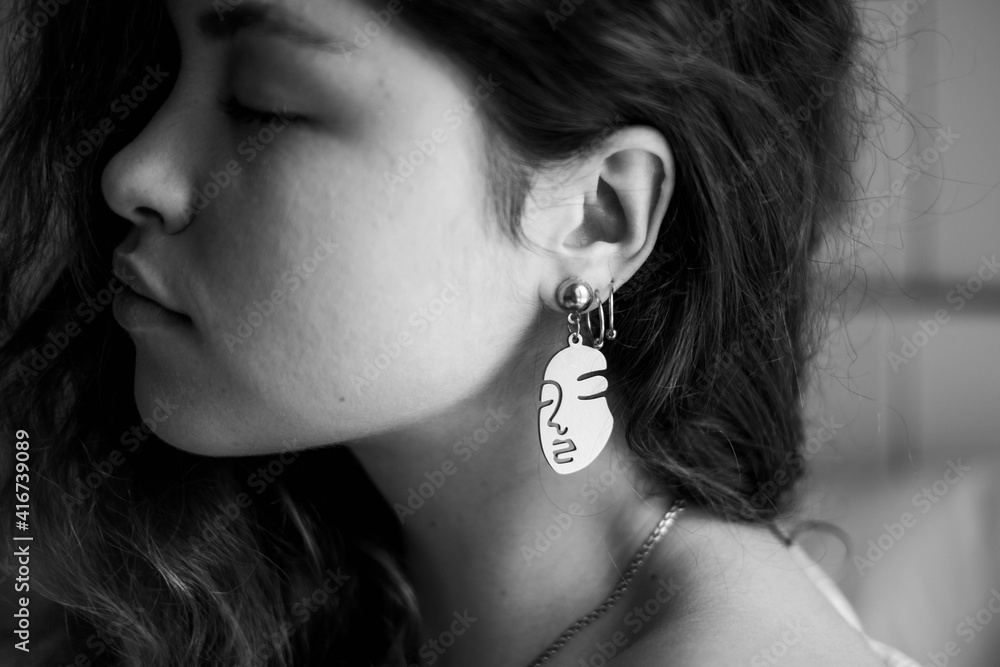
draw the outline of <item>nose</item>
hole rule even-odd
[[[568,430],[568,427],[563,427],[559,422],[555,421],[556,412],[558,412],[558,406],[556,411],[552,414],[547,423],[551,427],[555,428],[557,433],[560,435],[565,435]]]
[[[192,142],[182,136],[184,125],[172,116],[168,103],[150,121],[137,137],[113,156],[102,173],[101,185],[103,195],[109,206],[115,213],[140,227],[160,227],[159,231],[166,234],[176,234],[184,229],[192,218],[190,169],[185,168],[190,162],[189,146]]]

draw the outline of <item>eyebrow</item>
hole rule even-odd
[[[341,54],[357,49],[353,43],[324,32],[308,22],[301,16],[281,6],[277,5],[235,0],[222,0],[223,7],[206,11],[198,17],[197,24],[200,32],[210,39],[219,40],[227,40],[246,30],[256,30],[288,41],[294,44]]]

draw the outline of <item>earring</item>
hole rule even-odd
[[[610,293],[608,303],[609,317],[610,323],[606,330],[603,309],[599,307],[598,309],[600,326],[600,335],[596,338],[594,338],[591,326],[590,313],[587,313],[587,328],[593,342],[593,347],[600,350],[606,340],[615,340],[617,333],[614,328],[614,282],[612,278],[611,282]],[[595,291],[595,297],[600,303],[600,295],[599,291]]]
[[[600,349],[605,339],[604,315],[599,293],[594,291],[586,282],[578,278],[569,278],[559,285],[556,296],[561,309],[569,311],[567,318],[569,331],[568,346],[555,354],[547,364],[540,392],[539,417],[539,439],[544,459],[557,474],[569,474],[585,468],[600,454],[609,439],[613,426],[613,419],[605,395],[609,383],[604,374],[607,368],[606,360]],[[594,346],[583,345],[580,315],[588,309],[597,299],[601,328],[600,338],[594,339],[590,325],[590,314],[587,315],[587,326]],[[614,338],[613,325],[607,333],[608,340]]]
[[[615,340],[617,333],[614,327],[614,292],[615,290],[613,277],[610,281],[609,309],[609,326],[607,336],[607,340]]]

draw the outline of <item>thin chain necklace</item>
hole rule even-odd
[[[672,505],[633,557],[628,566],[621,581],[603,603],[571,625],[531,663],[529,667],[537,667],[546,662],[562,648],[575,634],[608,611],[622,595],[628,587],[632,578],[656,543],[665,535],[683,508],[683,501],[677,500]]]

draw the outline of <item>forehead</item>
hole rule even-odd
[[[545,372],[545,379],[556,380],[564,384],[580,381],[580,377],[590,373],[598,373],[606,370],[606,360],[602,353],[595,349],[586,345],[574,345],[563,349],[550,360]]]
[[[223,58],[229,43],[252,48],[266,45],[266,52],[279,47],[283,62],[290,65],[311,67],[314,72],[323,72],[331,80],[348,86],[351,99],[377,100],[376,107],[390,97],[400,106],[407,107],[432,99],[442,102],[442,114],[449,108],[467,100],[476,80],[454,56],[436,47],[403,21],[407,5],[393,2],[376,10],[362,0],[164,0],[187,61],[194,64],[190,70],[206,70],[211,58]],[[385,7],[397,8],[395,14]]]
[[[169,15],[180,29],[195,29],[204,37],[215,40],[224,40],[245,32],[265,34],[289,40],[300,46],[327,50],[353,48],[349,27],[357,25],[364,17],[362,4],[353,0],[164,0]]]
[[[295,52],[311,61],[355,71],[360,75],[379,78],[390,69],[402,82],[428,88],[428,82],[414,81],[414,75],[443,78],[446,85],[460,87],[467,93],[476,79],[458,59],[424,38],[423,34],[405,22],[406,5],[397,0],[386,5],[373,5],[360,0],[164,0],[167,10],[179,36],[182,48],[199,47],[203,44],[224,44],[245,35],[277,41],[296,47]],[[430,76],[431,69],[441,77]],[[383,7],[373,11],[372,6]]]

